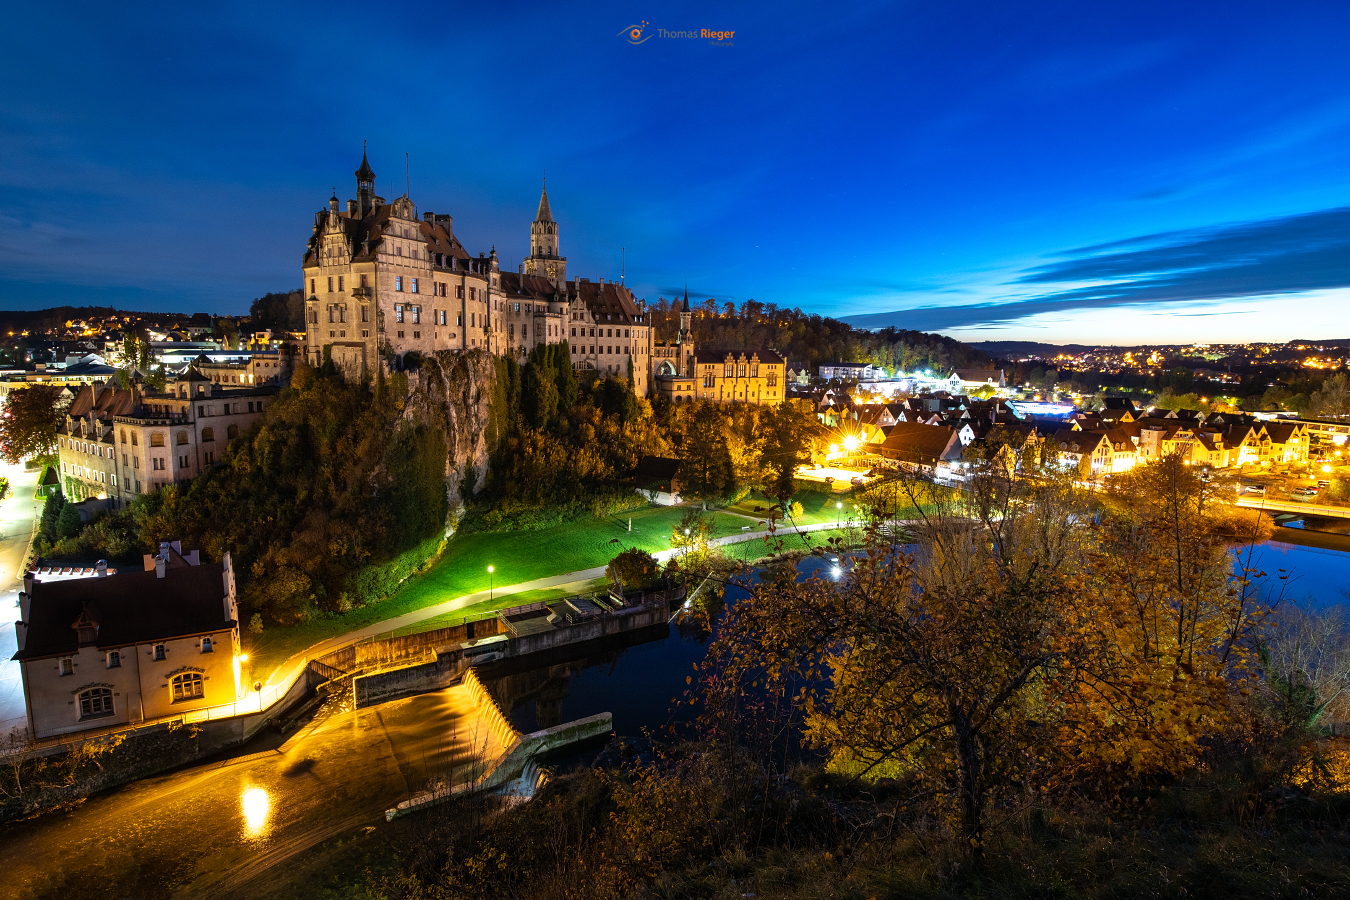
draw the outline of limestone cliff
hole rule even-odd
[[[408,398],[402,415],[408,420],[440,424],[444,432],[446,449],[445,474],[448,495],[453,511],[462,505],[461,491],[468,483],[476,491],[486,483],[490,451],[498,429],[493,414],[494,383],[497,371],[494,358],[484,350],[471,350],[466,352],[445,351],[423,359],[417,370],[408,373]]]

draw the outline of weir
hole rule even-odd
[[[478,674],[477,666],[493,663],[514,667],[539,662],[564,651],[571,652],[631,638],[648,639],[653,628],[667,629],[670,606],[683,597],[682,590],[670,590],[625,597],[616,593],[606,598],[571,598],[551,604],[539,603],[502,611],[495,620],[504,633],[476,636],[490,629],[480,622],[474,636],[434,650],[435,660],[358,675],[352,679],[352,702],[359,708],[454,685],[472,711],[475,750],[480,754],[465,773],[452,772],[448,780],[385,811],[388,820],[468,792],[498,789],[522,777],[540,754],[611,733],[613,716],[607,712],[523,734],[511,724],[497,700]],[[369,647],[360,653],[368,658],[389,658],[409,651],[415,635],[397,639],[399,647]]]

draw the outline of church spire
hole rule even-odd
[[[553,218],[551,212],[546,189],[546,179],[545,179],[538,210],[535,222],[552,222]]]
[[[681,308],[681,312],[686,313],[690,312],[689,300],[688,296],[687,285],[685,287],[683,302]]]

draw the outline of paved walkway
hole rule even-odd
[[[501,596],[547,589],[584,590],[592,581],[605,575],[607,566],[599,566],[511,585],[495,587],[492,591],[480,591],[464,595],[321,641],[294,655],[273,670],[264,686],[269,688],[294,677],[306,661],[318,658],[353,643],[403,628]],[[765,538],[770,532],[762,530],[744,532],[712,540],[709,545],[724,546]],[[802,533],[839,528],[837,522],[799,526],[795,529],[778,528],[777,535],[790,543],[794,531]],[[676,549],[668,549],[652,555],[664,563],[680,552]]]
[[[19,617],[18,592],[22,590],[21,567],[27,554],[40,504],[32,499],[38,476],[38,472],[25,472],[22,466],[0,466],[0,475],[10,478],[10,492],[0,504],[0,738],[7,736],[13,727],[27,724],[19,663],[11,659],[17,648],[14,621]]]

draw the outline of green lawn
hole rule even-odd
[[[803,505],[803,516],[794,523],[804,525],[826,524],[840,521],[841,516],[846,521],[851,514],[856,514],[852,506],[857,502],[853,492],[824,492],[812,490],[800,490],[793,495],[792,500]],[[766,513],[754,511],[757,506],[762,510],[767,509],[773,501],[756,498],[752,495],[727,510],[762,519]],[[836,505],[842,503],[842,509]]]
[[[495,533],[458,534],[452,538],[444,553],[427,572],[412,577],[397,594],[375,605],[289,627],[268,627],[261,636],[242,635],[252,668],[251,679],[264,679],[289,657],[318,642],[463,595],[489,589],[488,564],[494,565],[493,584],[505,586],[605,565],[624,548],[634,546],[653,552],[670,548],[670,532],[684,513],[683,507],[642,509],[631,513],[632,531],[628,531],[629,516],[588,519],[549,529]],[[747,520],[715,511],[713,515],[715,538],[739,532]],[[494,605],[499,609],[528,602],[518,594],[499,597]],[[451,621],[474,613],[468,609],[456,611],[447,618]],[[422,622],[413,630],[440,627]]]

